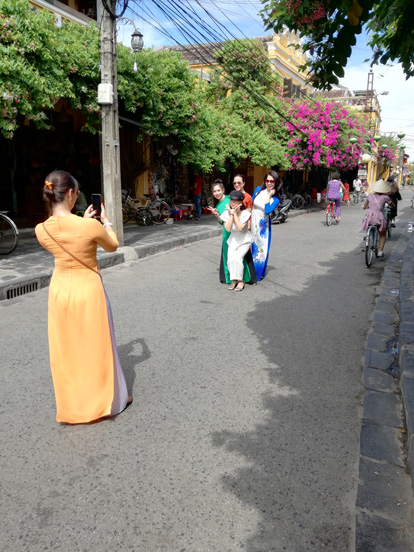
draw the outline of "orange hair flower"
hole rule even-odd
[[[46,188],[46,187],[50,189],[51,191],[53,188],[53,183],[50,182],[46,180],[45,183],[44,188]]]

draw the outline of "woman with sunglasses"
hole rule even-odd
[[[280,202],[280,196],[283,184],[276,171],[270,169],[265,175],[263,185],[256,188],[252,196],[253,204],[251,230],[253,242],[252,243],[252,255],[257,278],[258,282],[263,279],[266,272],[271,241],[271,224],[270,215]]]
[[[224,224],[220,216],[230,207],[230,199],[228,195],[225,195],[225,188],[221,179],[216,179],[211,188],[212,194],[217,203],[215,208],[209,207],[210,211],[217,217],[217,221],[223,226],[222,239],[222,247],[220,265],[220,282],[223,284],[231,284],[232,280],[231,281],[228,265],[228,240],[231,233],[226,231]],[[257,282],[253,263],[249,252],[243,260],[244,268],[243,282],[254,284]]]
[[[43,197],[50,207],[50,217],[43,223],[36,226],[35,230],[37,238],[41,245],[55,256],[55,267],[49,287],[48,312],[48,329],[50,362],[56,401],[57,413],[56,418],[58,422],[73,424],[87,423],[104,417],[116,415],[123,410],[132,399],[128,396],[126,383],[117,352],[110,306],[97,264],[96,254],[98,245],[111,253],[118,248],[118,240],[102,203],[100,222],[94,218],[96,214],[91,204],[86,209],[83,218],[72,214],[78,195],[79,186],[73,176],[63,170],[55,170],[47,176],[43,191]]]

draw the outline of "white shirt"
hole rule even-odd
[[[239,246],[251,244],[252,240],[252,236],[248,229],[248,225],[246,224],[242,231],[239,231],[235,223],[234,222],[231,229],[231,233],[227,241],[227,244],[234,249],[238,249]],[[241,224],[247,223],[251,215],[251,212],[247,210],[242,210],[239,217]],[[225,210],[220,216],[221,220],[225,223],[229,221],[230,215],[228,210]]]
[[[356,191],[360,191],[361,187],[361,181],[357,178],[358,179],[354,179],[353,184],[353,186]]]

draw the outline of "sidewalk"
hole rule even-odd
[[[149,227],[141,227],[133,223],[124,226],[124,246],[113,253],[107,253],[98,246],[98,265],[101,270],[121,263],[146,257],[165,251],[199,241],[220,236],[223,228],[218,224],[215,216],[209,215],[203,215],[200,221],[187,220],[174,223],[170,225],[153,225]],[[42,288],[49,285],[54,266],[53,256],[41,247],[38,243],[33,229],[20,230],[20,237],[18,246],[12,254],[0,258],[0,300],[11,299]],[[310,210],[290,211],[289,218],[302,215],[311,212]]]
[[[357,508],[356,523],[356,552],[380,550],[384,552],[414,552],[413,522],[414,426],[414,284],[413,280],[414,232],[407,232],[408,223],[387,260],[378,294],[372,324],[368,334],[363,371],[364,395],[360,444],[359,481],[356,504]]]

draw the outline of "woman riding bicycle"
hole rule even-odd
[[[386,230],[387,222],[382,212],[384,207],[385,203],[389,204],[391,208],[394,206],[388,194],[391,190],[390,186],[382,178],[370,186],[372,193],[366,199],[362,209],[368,209],[363,221],[362,228],[363,232],[370,226],[377,225],[378,227],[380,237],[379,240],[379,249],[378,256],[383,258],[384,252],[383,251],[386,239]]]
[[[346,190],[340,179],[340,173],[335,171],[332,175],[332,180],[329,181],[327,187],[327,198],[328,202],[333,200],[335,203],[335,221],[338,223],[340,219],[341,197],[341,190],[344,194]]]

